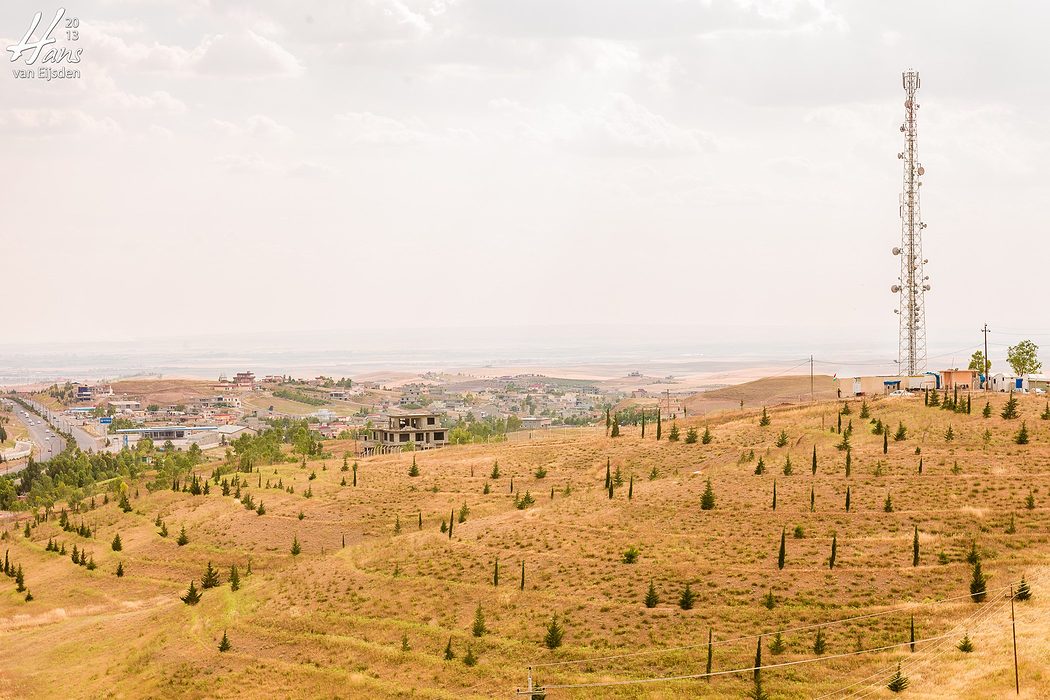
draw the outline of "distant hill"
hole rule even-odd
[[[784,403],[795,403],[809,401],[811,393],[811,380],[808,374],[764,378],[740,384],[697,393],[682,400],[691,415],[741,407],[739,402],[743,399],[745,407],[753,407],[759,405],[774,405]],[[814,375],[813,380],[813,392],[817,401],[837,398],[832,377],[827,375]]]

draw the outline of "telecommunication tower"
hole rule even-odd
[[[926,370],[926,340],[924,294],[931,289],[923,268],[928,261],[922,255],[922,231],[927,225],[921,221],[919,189],[923,183],[919,179],[926,172],[917,158],[917,109],[916,93],[920,85],[919,73],[914,70],[907,70],[902,75],[903,87],[906,93],[904,122],[900,128],[905,140],[905,149],[897,155],[904,163],[903,190],[900,196],[900,214],[902,226],[901,246],[892,248],[893,255],[900,257],[900,274],[897,284],[892,285],[891,291],[899,295],[899,308],[895,311],[899,316],[899,348],[898,357],[899,375],[917,375]]]

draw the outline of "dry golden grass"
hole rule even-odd
[[[187,404],[198,398],[216,395],[221,392],[214,389],[215,381],[184,379],[128,379],[117,381],[111,384],[115,399],[125,395],[141,402],[144,407],[149,404],[157,404],[161,406]]]
[[[890,443],[888,456],[853,402],[852,476],[847,480],[834,426],[839,402],[771,409],[772,426],[760,428],[755,409],[677,421],[680,428],[709,425],[716,439],[710,445],[675,443],[641,436],[631,427],[615,440],[593,429],[414,454],[422,475],[408,477],[412,454],[359,459],[358,487],[339,468],[346,443],[327,443],[335,458],[266,467],[246,478],[268,512],[260,517],[214,488],[209,496],[140,489],[128,515],[111,503],[76,517],[98,528],[93,541],[60,531],[55,520],[37,526],[28,540],[13,522],[2,545],[24,568],[35,599],[27,604],[8,579],[0,582],[0,697],[509,697],[530,664],[699,644],[692,650],[536,670],[538,682],[553,684],[624,680],[704,672],[708,627],[718,640],[876,613],[887,614],[827,627],[827,656],[907,641],[909,618],[914,614],[918,638],[951,634],[941,647],[901,648],[764,671],[764,687],[777,698],[815,698],[871,676],[874,697],[890,697],[884,682],[901,659],[911,680],[908,698],[1002,698],[1013,693],[1008,607],[953,599],[968,593],[970,542],[976,539],[993,590],[1028,574],[1035,598],[1017,606],[1022,698],[1050,695],[1050,540],[1050,422],[1038,420],[1043,402],[1020,397],[1032,444],[1020,447],[1011,441],[1021,422],[997,417],[1005,396],[994,395],[994,418],[981,418],[984,397],[976,397],[973,416],[924,407],[921,400],[874,400],[871,414],[894,428],[903,420],[909,440]],[[743,697],[750,687],[750,673],[713,679],[551,691],[547,697],[635,698]],[[212,560],[225,577],[233,561],[243,570],[250,557],[254,572],[235,593],[224,583],[191,608],[177,599]],[[750,639],[715,647],[715,671],[751,666],[755,641]],[[811,658],[815,631],[786,632],[784,655],[762,654],[765,664]],[[49,537],[88,548],[99,568],[91,572],[43,549]],[[545,625],[555,612],[566,628],[565,645],[552,652],[542,645]],[[610,500],[603,484],[607,459],[635,484],[630,501],[626,482]],[[471,512],[449,540],[438,525],[466,502]],[[719,500],[713,511],[700,511],[700,496],[709,477]],[[472,638],[471,620],[480,602],[490,633]],[[769,468],[761,477],[739,457],[751,449]],[[687,581],[698,596],[692,611],[675,604]],[[978,649],[968,656],[953,647],[967,628]],[[641,602],[651,579],[663,602],[651,610]],[[921,532],[921,566],[910,566],[915,525]],[[782,527],[788,531],[786,567],[776,565]],[[528,490],[536,505],[518,511],[512,499]],[[832,532],[838,535],[837,566],[827,569]],[[152,522],[159,513],[172,533],[160,539]],[[215,647],[227,629],[234,649],[221,655]],[[461,662],[469,643],[480,660],[473,668]],[[630,545],[642,552],[634,565],[620,562]],[[173,539],[184,525],[192,542],[180,549]],[[768,611],[760,600],[771,589],[778,604]],[[518,590],[520,561],[526,562],[526,590]],[[502,563],[499,587],[492,586],[493,561]],[[124,551],[111,552],[110,540],[119,531]],[[264,486],[280,478],[295,494]],[[818,450],[818,473],[809,472],[812,446]],[[457,659],[442,660],[450,636]],[[851,488],[852,512],[843,511],[846,486]],[[302,543],[302,555],[289,554],[293,536]],[[795,468],[792,477],[781,472],[788,454]],[[950,422],[957,436],[949,443],[942,437]],[[122,579],[112,574],[119,560],[128,571]],[[770,510],[774,478],[779,506]],[[502,476],[488,478],[497,458]],[[789,445],[774,447],[782,429]],[[896,509],[882,511],[888,492]],[[1031,488],[1037,507],[1024,507]],[[1005,532],[1013,514],[1016,533]]]

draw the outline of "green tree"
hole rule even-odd
[[[477,657],[473,651],[472,645],[468,643],[467,647],[467,651],[464,657],[463,661],[466,666],[471,667],[475,666],[477,663]]]
[[[1015,419],[1018,415],[1017,409],[1018,401],[1011,390],[1008,400],[1001,413],[1001,417],[1004,419]]]
[[[833,533],[833,538],[831,546],[831,550],[829,560],[829,569],[834,569],[837,557],[837,533]]]
[[[450,635],[448,642],[444,651],[444,660],[449,661],[454,660],[455,656],[452,645],[452,639]]]
[[[701,443],[705,445],[709,444],[713,441],[713,436],[708,426],[705,426],[705,430],[701,437]],[[1048,414],[1050,414],[1050,403],[1048,403]],[[1047,416],[1050,417],[1050,415]]]
[[[674,421],[668,435],[668,439],[671,443],[679,440],[680,434],[679,428]]]
[[[818,628],[817,631],[813,649],[814,653],[819,656],[823,655],[826,650],[826,639],[822,628]]]
[[[185,526],[182,526],[178,537],[176,542],[179,547],[184,546],[189,543],[189,539],[186,531]],[[167,530],[164,527],[163,530]]]
[[[1023,574],[1022,578],[1014,596],[1017,601],[1028,601],[1031,597],[1031,589]]]
[[[706,483],[706,487],[701,499],[701,510],[711,510],[715,508],[716,501],[711,480],[710,477]]]
[[[1024,375],[1037,373],[1041,370],[1042,365],[1038,358],[1039,347],[1030,340],[1022,340],[1017,345],[1008,347],[1007,354],[1007,361],[1016,375]]]
[[[778,630],[775,634],[772,641],[769,646],[769,651],[775,655],[779,655],[786,650],[786,645],[783,639],[781,631]]]
[[[759,424],[762,428],[768,426],[771,424],[771,419],[767,411],[766,407],[763,407],[762,413],[760,419]]]
[[[987,592],[987,578],[982,572],[980,557],[973,564],[970,585],[970,595],[972,600],[976,603],[980,603],[985,599]]]
[[[620,436],[620,427],[618,421],[613,421],[610,436],[611,437],[615,438]]]
[[[778,569],[783,569],[785,564],[786,550],[786,528],[782,528],[782,532],[778,556]]]
[[[122,542],[118,532],[114,537],[111,544],[112,551],[122,551]]]
[[[688,582],[680,597],[679,602],[680,609],[687,610],[692,609],[696,599],[696,594],[691,590],[691,586]]]
[[[696,444],[699,439],[699,435],[697,430],[695,426],[689,428],[684,442],[687,444]]]
[[[908,688],[909,684],[908,678],[902,674],[900,661],[898,665],[896,672],[891,678],[887,686],[888,689],[895,693],[899,693]]]
[[[544,645],[549,649],[555,649],[561,646],[564,635],[564,630],[558,621],[556,613],[552,618],[546,629],[546,633],[544,639]]]
[[[118,565],[115,573],[117,577],[123,577],[125,572],[122,562],[118,562]]]
[[[982,411],[982,416],[985,418],[990,418],[992,411],[990,404],[990,402],[986,401],[986,404]]]
[[[232,647],[225,629],[223,636],[218,646],[218,650],[223,653],[229,651]]]
[[[297,536],[293,536],[293,543],[290,551],[293,556],[298,556],[301,552],[301,546],[297,538]]]
[[[1014,442],[1019,445],[1024,445],[1028,444],[1029,440],[1029,436],[1026,425],[1026,422],[1023,421],[1021,427],[1017,433],[1014,438]]]
[[[474,637],[482,637],[487,631],[486,625],[481,603],[479,602],[476,608],[472,629],[472,633]]]
[[[967,631],[963,638],[956,647],[964,653],[970,653],[974,651],[974,646],[969,636]]]
[[[977,350],[972,355],[968,367],[969,370],[975,371],[986,376],[987,377],[991,367],[991,362],[984,357],[983,351]]]
[[[194,581],[191,581],[190,587],[185,595],[179,598],[187,605],[195,605],[201,600],[201,592],[196,587]]]
[[[420,475],[420,471],[418,465],[417,465],[415,456],[413,456],[411,466],[408,475],[411,477],[417,477]]]
[[[659,598],[653,580],[651,579],[644,601],[647,608],[655,608],[659,603]]]
[[[231,591],[237,591],[240,587],[240,577],[236,563],[232,563],[230,568],[229,579]]]
[[[897,430],[894,436],[894,441],[902,441],[906,440],[907,436],[907,429],[901,421]]]
[[[913,537],[913,554],[912,563],[913,567],[918,567],[920,560],[920,550],[919,535],[917,527],[915,525]]]
[[[217,587],[220,583],[220,578],[217,570],[213,567],[211,562],[208,561],[205,574],[202,578],[202,589],[207,589]]]

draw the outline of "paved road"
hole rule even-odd
[[[15,420],[26,426],[29,433],[29,438],[37,447],[37,451],[34,457],[37,461],[46,461],[66,448],[65,439],[54,432],[46,422],[30,412],[28,417],[23,415],[25,409],[16,403],[12,411]],[[52,436],[48,436],[48,432],[52,432]]]
[[[25,402],[31,406],[38,412],[39,416],[34,415],[31,411],[29,418],[25,418],[20,414],[24,409],[16,404],[18,418],[34,422],[30,427],[31,436],[34,442],[41,446],[40,461],[48,459],[54,454],[59,454],[65,447],[65,440],[57,434],[55,438],[47,438],[48,423],[57,428],[63,432],[72,434],[79,448],[84,451],[93,451],[97,452],[101,449],[100,441],[77,424],[75,420],[64,414],[52,411],[42,404],[27,398],[22,397]],[[38,440],[38,436],[48,440],[49,452],[45,455],[45,443]],[[41,425],[34,424],[39,421]],[[40,432],[34,433],[34,429]]]

